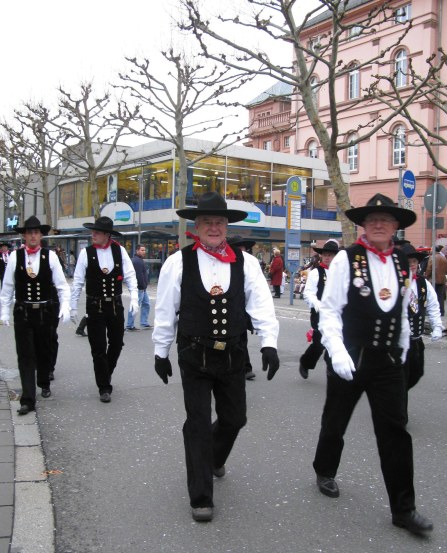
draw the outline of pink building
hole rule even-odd
[[[352,71],[336,81],[336,97],[340,107],[339,124],[341,139],[346,142],[357,133],[356,129],[378,117],[388,117],[388,108],[379,101],[355,105],[356,101],[372,81],[372,75],[396,73],[396,84],[403,95],[412,91],[406,71],[410,62],[416,73],[424,75],[427,71],[426,61],[441,45],[447,52],[447,9],[443,9],[443,0],[398,0],[394,2],[396,10],[394,19],[380,25],[374,34],[364,36],[355,26],[378,2],[374,0],[352,0],[347,23],[352,25],[349,39],[339,45],[339,58],[346,64],[352,63]],[[406,231],[406,237],[416,246],[431,243],[431,227],[427,228],[431,214],[424,208],[424,195],[428,187],[437,181],[447,185],[447,176],[437,172],[426,151],[403,117],[397,115],[386,127],[367,140],[344,151],[341,160],[349,165],[351,202],[353,206],[361,206],[378,191],[416,212],[419,221]],[[251,142],[246,145],[313,157],[324,158],[319,143],[299,100],[288,90],[281,100],[279,87],[271,89],[250,103]],[[439,129],[439,133],[447,137],[447,115],[428,101],[412,103],[409,110],[414,118],[430,129]],[[302,43],[312,45],[331,31],[331,19],[327,11],[311,20],[301,36]],[[312,78],[316,87],[315,101],[318,105],[320,118],[329,124],[328,94],[325,87],[318,88],[318,82],[326,78],[326,67],[318,63]],[[402,22],[412,19],[413,26],[403,41],[389,52],[380,64],[376,63],[358,70],[355,63],[371,58],[373,52],[378,52],[395,43],[402,32]],[[409,202],[399,190],[399,177],[407,170],[411,170],[416,178],[416,191]],[[447,243],[447,230],[445,208],[437,215],[442,221],[442,227],[436,231],[437,242]],[[442,163],[447,165],[447,149],[440,147],[438,154]],[[447,83],[447,68],[442,78]]]

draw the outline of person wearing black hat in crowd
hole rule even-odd
[[[245,312],[250,316],[260,338],[263,370],[268,370],[267,379],[271,381],[279,367],[277,351],[278,324],[270,291],[256,258],[228,245],[226,239],[228,224],[244,220],[248,215],[244,211],[229,209],[223,197],[215,192],[207,192],[200,197],[197,208],[185,208],[177,211],[178,216],[194,221],[197,237],[189,233],[195,242],[168,257],[161,269],[158,284],[153,337],[155,348],[155,370],[166,385],[172,373],[169,351],[177,330],[178,363],[182,380],[186,417],[183,432],[186,457],[187,481],[193,520],[210,522],[213,517],[213,476],[222,477],[225,473],[225,464],[240,430],[247,423],[243,337],[246,327]],[[211,424],[212,393],[215,400],[216,420]]]
[[[43,398],[51,397],[50,377],[52,358],[52,340],[54,336],[54,307],[52,299],[53,287],[56,288],[60,305],[59,316],[66,323],[70,317],[69,305],[70,291],[58,259],[55,253],[47,248],[41,246],[42,237],[48,233],[51,227],[47,225],[42,225],[37,217],[31,216],[25,222],[23,227],[17,227],[16,231],[22,234],[25,247],[12,252],[9,259],[0,296],[1,306],[1,321],[9,326],[11,304],[15,293],[14,318],[14,329],[19,370],[22,387],[19,415],[25,415],[35,409],[36,397],[36,372],[37,374],[37,386],[42,389],[41,394]]]
[[[411,335],[410,340],[410,346],[405,365],[405,372],[406,386],[407,390],[415,386],[424,373],[424,354],[425,346],[422,338],[424,331],[425,317],[428,316],[432,330],[431,337],[431,341],[437,341],[443,336],[441,315],[437,295],[431,283],[422,275],[417,273],[419,264],[425,257],[425,253],[417,251],[411,243],[402,246],[402,251],[408,258],[411,276],[410,298],[408,308],[408,315],[410,326]]]
[[[0,250],[1,248],[0,255],[0,287],[1,287],[9,258],[9,248],[8,244],[4,242],[0,244]]]
[[[130,309],[134,314],[138,314],[138,294],[135,270],[127,252],[120,244],[113,240],[111,236],[122,236],[113,227],[113,221],[108,217],[102,216],[93,223],[84,223],[84,227],[92,231],[92,245],[82,249],[78,258],[72,284],[71,309],[71,320],[76,324],[78,323],[77,306],[82,287],[86,282],[86,304],[88,335],[92,356],[96,383],[99,389],[100,401],[104,403],[110,403],[113,388],[111,380],[123,346],[124,326],[124,309],[122,301],[122,281],[126,283],[130,293]]]
[[[246,353],[245,366],[245,376],[246,380],[253,380],[256,376],[253,370],[248,350],[248,331],[250,331],[253,335],[254,331],[253,325],[251,319],[246,312],[247,328],[243,336],[243,341]],[[252,249],[256,242],[256,241],[236,235],[227,239],[227,243],[232,247],[238,247],[241,251],[245,251],[252,255]]]
[[[416,511],[414,483],[412,438],[406,429],[406,397],[404,365],[409,347],[410,335],[408,308],[410,283],[408,260],[404,253],[393,246],[392,237],[398,228],[406,228],[415,222],[416,216],[413,211],[397,207],[391,199],[381,194],[377,194],[368,201],[367,206],[346,210],[346,217],[364,228],[364,234],[351,246],[337,254],[331,265],[321,303],[319,329],[322,334],[322,342],[329,356],[326,400],[322,417],[320,434],[313,465],[317,478],[317,485],[321,493],[333,498],[339,497],[339,488],[335,479],[344,446],[343,437],[355,407],[362,394],[366,393],[370,406],[382,471],[389,499],[393,524],[416,534],[424,534],[433,530],[433,523]]]
[[[312,330],[312,342],[304,353],[300,358],[299,369],[300,374],[304,379],[308,378],[309,370],[313,370],[324,350],[324,348],[321,343],[321,334],[318,328],[320,301],[323,293],[329,267],[332,261],[339,250],[339,243],[334,239],[330,239],[320,248],[314,247],[313,250],[321,256],[321,260],[318,266],[313,269],[308,275],[303,293],[303,297],[307,304],[311,309],[310,319]]]

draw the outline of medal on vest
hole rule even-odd
[[[102,273],[106,274],[110,273],[109,272],[108,268],[102,268],[101,271],[102,269]]]
[[[210,295],[215,296],[224,294],[223,289],[220,285],[215,285],[211,287],[210,291]]]
[[[383,289],[379,290],[379,298],[382,300],[388,300],[391,296],[391,290],[387,288],[381,288]]]

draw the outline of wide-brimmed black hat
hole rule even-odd
[[[116,236],[121,236],[121,233],[113,229],[113,220],[106,216],[102,216],[97,219],[94,223],[86,223],[82,225],[89,230],[95,230],[110,234]]]
[[[417,251],[415,247],[410,243],[405,243],[407,244],[402,245],[401,250],[408,258],[416,258],[419,262],[423,260],[427,256],[427,252],[421,252]]]
[[[42,225],[37,217],[33,215],[28,218],[25,222],[23,227],[16,227],[15,231],[22,234],[29,230],[37,229],[40,230],[42,234],[47,235],[51,228],[51,226],[46,224]]]
[[[324,252],[338,253],[340,250],[338,242],[334,239],[330,239],[325,242],[325,243],[321,248],[315,247],[313,247],[313,250],[318,253],[321,254]]]
[[[227,238],[227,243],[232,246],[242,246],[246,248],[247,249],[251,249],[256,243],[256,241],[248,238],[245,238],[239,235],[236,235],[231,237]]]
[[[190,220],[195,220],[197,216],[204,215],[211,215],[222,216],[228,219],[228,223],[232,223],[244,220],[248,215],[246,211],[228,209],[227,204],[223,197],[216,192],[205,192],[199,199],[197,208],[188,208],[177,210],[176,213],[181,217]]]
[[[413,224],[416,220],[416,214],[412,211],[404,208],[396,207],[392,199],[381,194],[376,194],[367,202],[366,206],[356,208],[352,208],[345,211],[347,217],[356,224],[362,226],[366,216],[371,213],[383,212],[391,214],[399,223],[399,228],[403,229]]]

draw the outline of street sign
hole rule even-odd
[[[403,201],[403,205],[404,209],[413,210],[414,210],[414,202],[412,199],[404,198]]]
[[[413,172],[409,170],[406,170],[403,175],[401,184],[403,193],[406,198],[410,198],[414,195],[416,186],[416,180],[415,176]]]
[[[435,212],[440,213],[447,203],[447,190],[442,184],[438,183],[433,183],[427,190],[424,196],[424,205],[427,210],[431,213]],[[435,188],[436,186],[436,209],[433,208]]]
[[[444,217],[436,217],[435,220],[435,229],[443,229],[444,227]],[[433,225],[433,218],[431,217],[432,218],[427,218],[427,229],[432,229]]]

